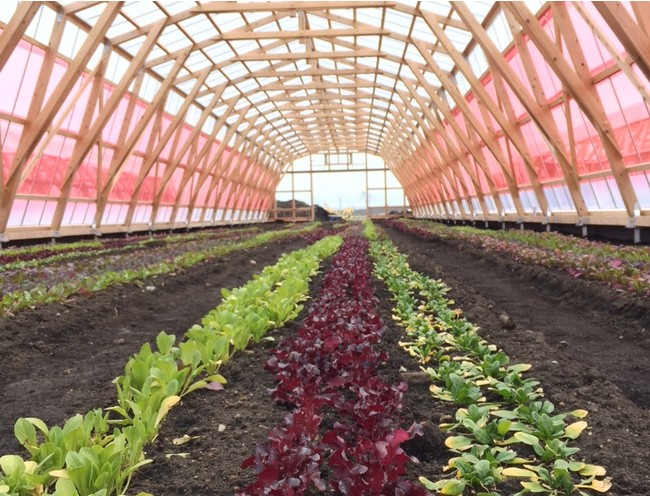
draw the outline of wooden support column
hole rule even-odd
[[[238,196],[241,192],[242,186],[252,191],[254,190],[254,186],[251,182],[250,174],[259,166],[258,162],[262,147],[266,144],[264,139],[256,145],[253,140],[253,138],[249,138],[249,146],[243,147],[238,160],[234,168],[237,172],[245,158],[253,162],[246,170],[242,171],[242,174],[237,174],[237,178],[232,181],[237,185],[230,188],[229,194],[224,200],[227,205],[231,198],[236,201],[240,211],[243,209],[243,205]],[[236,222],[241,219],[241,212],[237,217],[232,219]],[[233,216],[235,212],[234,205],[232,211]],[[269,134],[267,132],[265,136]]]
[[[220,144],[214,156],[207,167],[204,166],[201,172],[194,188],[194,192],[190,198],[189,211],[193,210],[200,190],[208,176],[217,166],[232,137],[236,132],[238,127],[244,122],[246,112],[250,106],[242,108],[239,112],[237,121],[229,128]],[[187,178],[184,177],[178,190],[177,197],[172,212],[173,216],[177,210],[182,193],[191,175],[188,175]],[[233,156],[235,147],[233,147],[226,162],[229,164]],[[229,116],[226,112],[222,117],[224,123]],[[207,193],[208,198],[212,192],[211,188]],[[241,136],[237,141],[241,143]],[[232,107],[235,107],[233,102]]]
[[[43,102],[45,98],[45,89],[47,86],[55,63],[57,59],[59,47],[62,39],[65,27],[65,17],[61,16],[54,25],[36,85],[37,91],[35,91],[30,104],[25,122],[33,122],[36,118],[41,110]],[[29,157],[31,158],[23,167],[17,184],[21,184],[27,176],[30,169],[36,162],[36,157]],[[3,170],[0,170],[0,197],[5,197],[5,183],[3,175]],[[0,211],[0,223],[3,216]]]
[[[152,223],[156,222],[157,215],[165,189],[173,174],[192,144],[197,143],[197,139],[203,125],[213,110],[206,108],[203,112],[199,121],[192,131],[187,140],[181,145],[181,149],[175,154],[171,154],[157,190],[155,193],[152,209]],[[197,169],[202,160],[208,156],[209,152],[213,145],[217,135],[236,103],[234,99],[228,106],[214,126],[211,134],[195,158],[186,165],[181,183],[185,184]],[[219,93],[219,97],[213,97],[212,102],[216,105],[225,87],[224,85]]]
[[[588,75],[585,69],[581,68],[579,73],[572,69],[557,46],[553,42],[534,15],[522,3],[505,3],[504,8],[509,10],[527,35],[545,58],[549,65],[569,91],[571,95],[594,127],[600,138],[607,156],[629,217],[634,217],[634,208],[637,198],[622,160],[622,155],[607,116],[593,84],[585,79]],[[577,40],[573,36],[570,44],[578,44]],[[577,55],[582,59],[580,55],[568,51],[573,57]],[[600,11],[599,2],[596,2],[597,7]]]
[[[594,19],[580,2],[572,2],[572,7],[581,14],[585,22],[591,29],[600,42],[607,50],[610,56],[616,61],[616,65],[623,71],[641,95],[647,104],[650,105],[650,93],[630,64],[618,53],[618,49],[613,44],[611,40],[607,37]],[[648,2],[633,2],[632,5],[634,11],[640,10],[647,13],[644,17],[640,18],[637,13],[637,20],[645,19],[647,23],[650,23],[650,7]]]
[[[36,1],[32,2],[19,2],[11,19],[8,23],[0,36],[0,72],[8,60],[35,16],[43,4],[41,1]]]
[[[132,219],[142,186],[151,169],[175,132],[179,132],[185,124],[185,117],[187,112],[208,76],[211,71],[207,68],[200,72],[192,89],[185,99],[181,107],[176,113],[164,134],[152,148],[153,138],[150,143],[150,147],[145,156],[141,167],[138,174],[138,178],[135,186],[132,200],[130,203],[126,218],[126,225],[131,226]],[[215,105],[208,105],[196,125],[200,130],[204,121],[203,116],[205,113],[205,119]],[[216,103],[217,97],[213,99]],[[159,112],[161,118],[163,114]]]
[[[591,110],[605,117],[602,122],[604,134],[608,133],[609,139],[603,144],[615,179],[627,210],[630,217],[634,217],[634,208],[639,200],[629,178],[629,174],[624,165],[621,151],[613,133],[610,123],[599,95],[592,80],[584,53],[578,39],[566,5],[566,3],[552,5],[553,19],[561,34],[562,38],[566,43],[575,71],[595,101],[599,102],[599,108]],[[645,36],[641,29],[636,35]],[[647,46],[650,49],[650,41],[646,36]],[[645,62],[650,61],[648,57]]]
[[[443,139],[448,147],[453,153],[472,181],[475,191],[479,191],[481,186],[472,170],[468,167],[465,159],[466,157],[457,147],[442,124],[425,104],[410,81],[403,79],[405,85],[418,104],[427,119],[434,127],[438,133]],[[430,96],[437,107],[441,111],[456,134],[465,147],[468,155],[473,152],[467,144],[467,138],[459,127],[450,111],[446,111],[448,108],[446,104],[442,99],[428,83],[417,68],[413,67],[409,61],[409,66],[418,79],[421,85]],[[455,167],[454,161],[450,159],[449,164],[450,167]],[[460,173],[456,170],[456,175],[460,178]]]
[[[163,122],[165,115],[164,108],[159,108],[155,118],[151,134],[151,138],[147,145],[143,159],[143,163],[147,162],[152,157],[155,146],[161,144],[161,137]],[[141,189],[143,182],[139,179],[143,176],[142,166],[138,172],[138,177],[134,188],[125,219],[125,224],[128,233],[130,231],[133,223],[133,219],[140,195]],[[150,223],[151,219],[147,219],[151,230],[154,224]]]
[[[647,79],[650,80],[650,37],[645,30],[650,20],[644,18],[637,24],[624,6],[622,2],[610,2],[598,1],[593,4],[613,32],[624,47],[626,51],[634,61]],[[648,13],[647,5],[645,6],[637,6],[635,11],[643,15]]]
[[[574,205],[579,216],[584,217],[588,216],[588,211],[580,189],[579,180],[575,168],[562,145],[562,140],[552,116],[546,104],[533,99],[519,78],[505,60],[489,37],[484,29],[462,2],[452,2],[455,9],[483,50],[486,57],[491,63],[493,68],[498,71],[520,101],[546,139],[563,172],[566,185],[571,195]],[[528,67],[529,80],[533,91],[541,91],[536,74],[531,71],[532,67]],[[537,99],[541,96],[537,94]]]
[[[39,141],[52,122],[80,75],[86,68],[88,62],[102,41],[124,2],[111,2],[106,4],[104,10],[91,30],[76,56],[69,64],[62,78],[52,93],[49,99],[30,123],[30,126],[24,128],[7,178],[5,191],[0,202],[0,232],[4,232],[7,226],[9,215],[20,181],[23,169],[31,154],[37,146]],[[45,93],[47,85],[36,90]]]
[[[511,166],[505,159],[503,152],[492,130],[481,125],[455,84],[450,79],[439,67],[427,49],[418,41],[413,42],[445,88],[447,92],[457,104],[459,109],[467,115],[469,121],[481,136],[501,168],[518,215],[523,217],[524,211],[519,195],[519,189],[513,174]],[[472,88],[480,111],[482,106],[492,114],[502,128],[506,138],[511,140],[522,156],[526,160],[527,149],[523,140],[518,140],[511,131],[512,126],[492,100],[490,96],[473,74],[469,65],[456,50],[444,32],[437,24],[437,19],[432,19],[429,15],[423,16],[442,44],[453,51],[450,55]],[[421,77],[418,70],[417,77]],[[491,125],[488,119],[487,124]]]
[[[471,155],[476,163],[480,166],[484,173],[492,196],[496,197],[496,190],[484,157],[481,151],[478,147],[472,146],[471,141],[462,131],[455,121],[449,122],[459,141],[465,148],[465,156]],[[415,88],[405,83],[411,94],[415,99],[428,121],[433,122],[438,120],[421,99],[418,103]],[[402,99],[409,108],[418,121],[424,133],[428,131],[429,135],[433,137],[433,132],[427,127],[426,123],[419,115],[416,109],[414,109],[408,99],[407,95],[401,94]],[[477,197],[485,215],[489,214],[484,202],[484,195],[476,174],[472,171],[474,178],[474,182],[479,184],[475,189]],[[433,144],[441,155],[443,152],[436,141],[425,135],[425,143],[430,149]],[[445,105],[445,110],[451,115],[450,109]],[[441,134],[446,143],[450,139]],[[456,156],[461,157],[461,151],[456,151]],[[471,167],[466,164],[465,169],[467,170]],[[458,161],[463,161],[460,157]]]
[[[76,171],[81,162],[81,154],[85,152],[79,150],[83,147],[83,140],[87,136],[94,112],[100,102],[101,94],[104,88],[104,75],[108,62],[108,52],[105,52],[104,56],[100,62],[100,67],[93,79],[93,83],[83,115],[79,133],[79,139],[76,140],[71,159],[68,166],[68,171],[72,170]],[[73,180],[73,174],[69,173],[64,176],[64,181],[60,192],[51,227],[52,230],[57,231],[60,229],[72,186]],[[78,164],[73,163],[72,159],[79,160]]]
[[[247,136],[252,129],[252,125],[250,124],[250,120],[244,121],[244,113],[239,118],[236,124],[232,126],[222,143],[223,149],[214,158],[208,169],[214,173],[210,188],[208,189],[207,197],[211,196],[213,191],[216,191],[215,202],[218,203],[221,189],[219,184],[233,161],[239,149],[245,141]],[[244,122],[248,122],[248,128],[237,137],[234,144],[231,149],[227,159],[219,165],[218,162],[223,152],[235,131]],[[199,189],[197,188],[192,196],[190,207],[194,208]],[[243,158],[241,154],[239,158]]]
[[[107,204],[112,189],[122,168],[134,149],[146,128],[151,120],[164,103],[173,84],[178,74],[183,67],[191,49],[188,49],[176,59],[174,65],[168,74],[154,97],[152,102],[147,108],[134,129],[125,141],[117,144],[105,183],[99,195],[95,220],[97,226],[101,225],[104,210]]]
[[[455,186],[454,177],[458,178],[460,173],[453,158],[445,151],[438,149],[441,156],[445,161],[446,167],[437,164],[434,154],[427,148],[431,146],[431,143],[424,134],[424,126],[421,131],[411,122],[406,114],[400,106],[396,106],[399,111],[403,112],[402,115],[413,133],[418,135],[421,143],[419,147],[414,143],[407,139],[408,143],[414,148],[411,157],[418,157],[421,166],[413,171],[414,181],[409,181],[409,186],[415,185],[417,191],[431,187],[435,187],[434,183],[427,180],[426,177],[418,177],[416,172],[428,170],[437,177],[437,184],[443,184],[442,179],[436,174],[436,170],[445,177],[449,183]],[[463,195],[458,189],[454,190],[459,202],[466,196],[469,196],[469,190],[462,180],[460,182],[464,189]],[[460,153],[456,148],[450,148],[458,160]],[[422,126],[424,123],[419,117],[416,111],[411,112],[417,117]],[[450,178],[448,169],[451,169],[453,173]],[[403,102],[408,99],[402,97]],[[411,189],[405,185],[404,189]]]
[[[531,183],[531,188],[542,211],[548,212],[548,203],[536,170],[534,167],[534,162],[527,146],[522,132],[519,126],[513,124],[512,131],[526,148],[527,154],[523,161],[527,173]],[[490,61],[488,61],[494,83],[497,98],[502,106],[509,122],[516,123],[517,119],[504,82],[502,77],[499,72],[495,69]],[[579,190],[580,198],[582,198],[582,194]],[[570,162],[575,165],[575,160]],[[513,158],[510,158],[511,163]]]

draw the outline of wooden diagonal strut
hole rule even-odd
[[[154,46],[163,29],[163,23],[158,23],[151,31],[124,73],[120,81],[115,87],[105,105],[100,109],[95,121],[91,123],[91,118],[95,109],[86,109],[86,115],[80,129],[79,137],[76,141],[74,149],[64,176],[58,203],[53,219],[52,228],[56,230],[60,227],[72,186],[75,174],[78,170],[81,164],[101,135],[107,123],[126,94],[135,77],[140,71],[138,88],[142,81],[143,73],[140,72],[146,58]],[[128,127],[123,122],[121,130],[122,138]],[[135,104],[137,97],[129,100],[131,107]],[[127,113],[129,117],[133,113]],[[137,90],[133,92],[137,95]],[[105,56],[109,55],[108,51]]]
[[[69,197],[72,185],[73,173],[70,171],[76,171],[82,159],[80,149],[84,147],[83,138],[88,132],[95,109],[99,103],[104,84],[104,75],[108,62],[108,54],[106,51],[104,56],[100,62],[100,66],[93,80],[92,86],[82,120],[80,128],[79,139],[76,140],[73,152],[73,159],[79,161],[76,163],[71,160],[68,166],[68,170],[67,177],[62,185],[51,227],[55,232],[60,228]]]
[[[65,17],[55,24],[52,31],[47,49],[38,78],[35,91],[27,114],[26,122],[32,122],[41,110],[43,102],[45,98],[45,93],[52,70],[57,58],[59,47],[63,36],[65,25]],[[27,176],[29,171],[37,161],[37,156],[30,157],[30,160],[23,167],[20,179],[18,183],[22,183]],[[0,183],[0,196],[4,196],[5,192],[4,178]],[[50,134],[56,131],[50,130]],[[43,144],[48,142],[47,138]]]
[[[155,194],[152,209],[152,217],[151,221],[155,224],[157,216],[165,190],[173,174],[192,145],[198,143],[197,139],[203,124],[212,111],[205,109],[200,120],[202,126],[196,125],[187,140],[181,145],[181,149],[176,154],[170,154],[168,162]],[[197,169],[202,160],[207,156],[213,145],[217,135],[225,123],[236,102],[234,99],[228,106],[214,126],[211,134],[206,141],[201,149],[193,160],[188,162],[183,173],[181,184],[184,185],[191,176]],[[224,86],[219,93],[219,97],[213,97],[213,102],[216,104],[225,88]]]
[[[464,155],[458,148],[447,132],[442,124],[422,102],[418,101],[421,109],[426,117],[446,143],[448,149],[452,151],[461,167],[463,168],[472,182],[475,191],[478,191],[481,187],[473,171],[467,166],[467,162]],[[440,107],[439,96],[427,82],[417,68],[409,65],[410,69],[417,78],[424,89],[435,102],[438,102],[438,107]],[[456,165],[454,160],[450,159],[448,164],[454,172],[459,181],[462,176]],[[416,100],[417,102],[418,97],[417,92],[412,84],[404,80],[403,82]],[[465,196],[469,198],[469,191],[466,187],[467,192]],[[456,122],[452,120],[448,123]]]
[[[602,143],[615,179],[620,191],[628,215],[633,218],[635,205],[637,198],[626,170],[623,164],[622,155],[605,111],[593,85],[584,80],[568,63],[560,50],[526,6],[520,3],[505,3],[504,8],[508,9],[526,34],[535,45],[584,113],[596,130]]]
[[[0,72],[8,60],[35,16],[44,2],[36,1],[34,2],[20,2],[17,7],[11,19],[5,27],[0,37]]]
[[[456,11],[465,23],[494,69],[498,71],[529,114],[549,144],[563,172],[565,182],[568,188],[578,215],[585,218],[588,214],[588,210],[580,189],[579,179],[574,166],[567,155],[566,151],[561,145],[563,141],[551,114],[543,107],[543,103],[533,99],[517,75],[497,49],[485,30],[462,2],[452,2]],[[528,70],[531,87],[535,88],[539,84],[533,67],[528,66]]]
[[[22,171],[31,154],[37,146],[40,139],[51,123],[97,48],[101,43],[112,23],[118,14],[124,2],[111,2],[106,4],[104,10],[91,30],[76,56],[69,64],[64,75],[52,93],[49,99],[37,115],[23,131],[7,179],[5,192],[0,202],[0,232],[4,232],[7,226],[9,215],[20,181]]]
[[[108,202],[110,192],[123,166],[131,154],[150,121],[161,107],[166,99],[171,87],[184,64],[190,51],[188,48],[186,53],[181,55],[176,59],[175,63],[154,97],[152,102],[147,108],[144,114],[140,119],[136,126],[124,143],[118,143],[105,183],[99,194],[95,219],[96,226],[100,226],[105,208]]]
[[[609,2],[597,1],[593,3],[595,7],[630,55],[646,78],[650,81],[650,35],[645,30],[646,25],[650,20],[641,17],[638,25],[621,2]],[[645,9],[639,6],[635,9],[642,15],[648,13],[647,4]]]
[[[449,168],[454,170],[453,166],[445,168],[430,150],[431,143],[424,134],[424,122],[418,117],[418,122],[422,125],[422,130],[418,129],[410,120],[400,105],[396,105],[398,110],[411,129],[413,133],[418,135],[421,145],[419,146],[412,142],[409,135],[402,139],[402,143],[411,149],[401,159],[401,163],[395,166],[397,168],[407,167],[407,176],[412,178],[413,182],[405,181],[401,184],[406,188],[414,183],[418,185],[414,189],[419,190],[423,189],[422,186],[438,189],[443,184],[443,180],[441,176],[445,176],[447,180],[453,184],[456,183],[447,176]],[[454,159],[439,150],[440,156],[445,156],[446,163],[450,164],[454,163]],[[427,177],[426,169],[436,178],[436,182]],[[456,188],[455,194],[460,202],[463,196]],[[463,181],[461,182],[465,189],[465,195],[468,196],[468,191]],[[407,102],[405,95],[401,95],[402,101]],[[417,162],[419,167],[413,162]]]
[[[132,201],[130,203],[126,219],[127,226],[131,225],[133,214],[138,203],[138,199],[145,180],[161,153],[172,137],[174,133],[179,133],[185,124],[184,119],[186,114],[203,84],[209,75],[209,69],[205,69],[199,75],[191,91],[169,125],[167,129],[157,142],[156,146],[147,153],[140,168],[137,181],[135,187]],[[200,132],[205,122],[217,103],[226,85],[224,84],[216,92],[212,100],[203,111],[198,121],[191,132],[187,142],[193,142]],[[155,219],[149,219],[153,223]]]
[[[437,20],[423,12],[423,17],[442,45],[446,47],[450,56],[471,86],[480,109],[484,117],[485,129],[479,123],[477,118],[473,125],[483,133],[482,137],[490,150],[494,155],[501,168],[518,215],[523,216],[524,210],[520,200],[519,191],[512,169],[504,158],[501,148],[495,137],[490,120],[485,118],[484,110],[488,110],[502,128],[505,137],[513,143],[523,158],[528,162],[532,162],[524,141],[512,131],[512,125],[494,102],[483,86],[477,79],[466,61],[457,51],[437,22]],[[441,81],[446,89],[459,106],[464,98],[446,75],[442,74],[436,66],[436,62],[428,51],[419,42],[414,41],[415,45]],[[463,103],[461,104],[471,113],[468,106]]]
[[[190,209],[193,209],[200,190],[208,176],[218,165],[224,152],[228,147],[228,143],[232,137],[236,132],[238,127],[244,122],[246,110],[249,107],[244,107],[239,115],[238,120],[228,130],[224,138],[219,145],[217,151],[207,167],[205,165],[195,185],[195,190],[190,200]],[[185,187],[194,173],[185,175],[182,179],[178,189],[172,212],[172,216],[174,216],[179,206],[180,199]],[[233,147],[229,155],[228,164],[233,156],[235,147]],[[224,123],[229,116],[227,111],[222,117]],[[212,193],[209,190],[208,196]]]

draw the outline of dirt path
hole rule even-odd
[[[144,281],[143,287],[132,285],[115,287],[69,304],[53,304],[0,321],[0,354],[3,358],[3,365],[0,369],[0,454],[17,453],[21,450],[13,436],[13,423],[21,416],[36,416],[51,424],[58,423],[76,413],[84,413],[93,408],[109,406],[114,403],[115,392],[111,381],[123,372],[127,360],[146,342],[151,342],[161,330],[180,336],[221,301],[221,287],[236,287],[246,282],[266,265],[275,263],[282,253],[304,247],[306,243],[301,240],[291,242],[279,241],[255,249],[237,252],[168,276],[161,276]],[[147,291],[147,285],[156,288]]]
[[[614,487],[608,494],[614,496],[647,494],[650,481],[649,447],[650,403],[650,329],[644,330],[642,321],[618,317],[615,309],[606,309],[601,302],[602,298],[593,298],[591,306],[589,284],[543,269],[526,267],[451,241],[428,241],[386,229],[400,250],[408,254],[412,268],[446,282],[452,289],[450,295],[464,311],[469,320],[480,326],[486,339],[504,349],[514,361],[533,364],[532,374],[540,380],[548,398],[562,409],[585,408],[590,412],[588,419],[590,430],[578,439],[582,455],[591,462],[604,465],[613,477]],[[516,324],[515,329],[506,329],[497,317],[503,312],[511,316]],[[634,315],[634,309],[628,309],[626,313]],[[580,306],[572,305],[579,299]],[[595,293],[602,293],[600,286]]]

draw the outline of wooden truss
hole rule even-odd
[[[148,175],[159,170],[148,223],[153,226],[162,207],[172,209],[167,227],[174,226],[178,213],[193,224],[203,223],[207,212],[229,204],[231,221],[242,221],[243,212],[267,208],[272,202],[277,184],[291,162],[309,154],[363,152],[381,156],[400,181],[412,207],[426,212],[472,218],[527,220],[554,219],[558,221],[650,225],[649,212],[641,210],[629,173],[648,171],[648,163],[627,167],[613,128],[594,83],[620,72],[650,105],[650,8],[646,2],[634,2],[629,9],[616,2],[577,3],[553,2],[534,14],[522,2],[498,2],[476,11],[471,2],[404,4],[396,1],[185,2],[182,8],[167,2],[21,2],[0,35],[0,70],[8,71],[12,53],[44,8],[57,14],[47,44],[27,38],[46,53],[26,118],[0,113],[0,119],[23,125],[12,163],[0,165],[0,233],[7,233],[10,213],[21,186],[54,136],[60,133],[75,101],[70,92],[89,93],[79,134],[68,136],[76,142],[68,160],[49,233],[61,232],[76,173],[93,150],[111,149],[110,162],[102,164],[105,174],[98,178],[93,229],[101,230],[113,188],[135,156],[140,166],[122,230],[132,230],[139,198]],[[624,205],[620,212],[590,212],[585,197],[573,141],[574,107],[580,110],[602,144],[609,169],[601,175],[613,178]],[[616,62],[597,75],[590,73],[573,24],[579,15]],[[523,128],[531,123],[543,138],[562,175],[552,184],[542,178]],[[550,103],[540,85],[540,68],[534,65],[531,49],[542,56],[563,87]],[[565,186],[575,211],[553,215],[545,189],[549,184]],[[65,25],[73,25],[87,34],[73,59],[59,54]],[[130,101],[116,143],[107,143],[103,135],[106,124],[126,97]],[[490,23],[500,15],[513,42],[503,51],[490,34]],[[486,60],[486,73],[476,75],[468,56],[478,47]],[[53,90],[46,92],[57,58],[68,66]],[[123,71],[117,76],[106,73],[112,55],[125,60]],[[503,54],[512,49],[518,53],[523,71],[516,73]],[[556,33],[550,33],[538,19],[550,9]],[[158,84],[154,94],[142,99],[145,76]],[[163,198],[171,180],[179,183],[173,204]],[[550,108],[564,104],[566,122],[559,122]],[[539,208],[540,217],[523,203],[522,189]],[[513,160],[520,162],[528,179],[518,179]],[[150,137],[145,151],[135,149],[142,136]],[[180,102],[172,116],[166,109],[171,100]],[[515,104],[527,111],[525,117],[517,117]],[[148,104],[144,112],[137,113],[138,101]],[[491,78],[494,90],[488,91],[483,80]],[[105,98],[103,86],[112,84],[110,96]],[[168,158],[163,163],[159,156],[168,149]],[[90,61],[101,46],[104,54]],[[569,128],[568,139],[560,130]]]

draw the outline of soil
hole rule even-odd
[[[471,322],[481,326],[481,333],[487,340],[503,349],[514,363],[529,363],[534,366],[530,374],[540,380],[547,398],[564,412],[583,407],[589,411],[588,421],[589,427],[575,443],[582,450],[577,454],[588,462],[605,466],[614,485],[607,495],[647,495],[650,484],[650,430],[650,359],[650,326],[647,300],[621,294],[596,283],[573,279],[563,273],[516,263],[490,253],[449,240],[429,241],[385,229],[400,250],[408,254],[411,267],[432,277],[441,279],[452,288],[449,294]],[[504,314],[511,318],[507,328],[498,317]]]
[[[584,460],[605,466],[613,479],[612,496],[648,494],[650,483],[650,432],[650,393],[648,352],[650,340],[645,330],[643,307],[627,300],[620,308],[610,308],[593,295],[605,289],[544,269],[533,269],[448,241],[427,241],[388,230],[399,248],[409,254],[411,267],[433,277],[442,278],[452,289],[450,294],[469,319],[481,327],[482,336],[505,350],[514,362],[532,363],[532,374],[541,381],[547,397],[562,411],[587,408],[589,427],[576,443]],[[137,287],[119,287],[69,306],[49,306],[0,322],[1,350],[5,359],[0,375],[0,453],[19,452],[10,430],[17,416],[38,416],[53,424],[75,413],[110,404],[114,394],[110,380],[120,373],[128,357],[163,329],[179,335],[220,302],[219,288],[239,286],[265,265],[274,262],[281,252],[300,247],[300,242],[240,252],[173,276],[156,279],[153,293]],[[128,494],[146,491],[156,495],[205,495],[230,496],[253,480],[252,470],[241,470],[240,465],[288,411],[273,401],[266,391],[274,386],[273,376],[262,369],[274,342],[263,342],[237,355],[220,370],[228,381],[223,391],[196,391],[168,414],[157,440],[145,454],[154,461],[135,475]],[[449,457],[437,426],[455,410],[433,399],[426,384],[410,384],[403,413],[403,427],[408,428],[414,420],[425,425],[425,436],[409,442],[406,451],[419,458],[421,464],[410,468],[409,475],[438,479]],[[385,327],[382,346],[390,355],[390,363],[381,371],[387,380],[398,381],[400,366],[415,372],[419,366],[396,345],[403,333],[392,321],[390,296],[380,281],[375,284]],[[307,308],[296,321],[271,334],[277,341],[295,332]],[[506,312],[515,326],[507,329],[498,317]],[[503,487],[503,494],[515,494],[517,484]],[[173,440],[190,435],[188,443],[177,445]],[[318,292],[318,277],[312,284],[311,294]],[[616,293],[610,291],[611,301],[621,301]]]
[[[74,414],[112,405],[115,401],[115,391],[111,381],[123,372],[127,360],[146,342],[153,342],[160,330],[180,336],[220,302],[222,287],[230,288],[240,286],[267,265],[275,263],[282,253],[307,246],[304,240],[274,242],[262,247],[236,252],[170,275],[156,277],[145,280],[142,285],[127,285],[113,287],[87,298],[79,297],[62,304],[51,304],[0,320],[0,355],[2,359],[0,374],[0,454],[20,453],[22,449],[13,436],[13,424],[18,417],[39,417],[49,425],[60,423]]]

